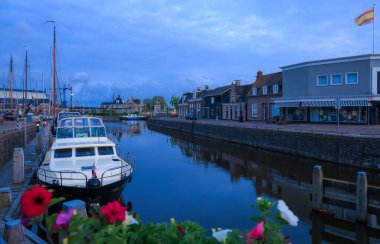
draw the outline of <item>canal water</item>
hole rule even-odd
[[[313,166],[318,164],[322,166],[324,176],[337,179],[355,181],[357,170],[341,167],[334,165],[253,148],[226,142],[199,137],[160,128],[148,128],[144,121],[125,121],[118,123],[106,123],[108,134],[123,151],[131,153],[136,159],[132,182],[126,185],[122,194],[124,202],[132,202],[134,211],[138,213],[144,222],[169,222],[172,217],[179,221],[191,220],[200,223],[209,234],[211,228],[219,227],[232,229],[249,230],[256,224],[248,219],[258,213],[250,206],[255,203],[257,197],[261,196],[273,201],[281,199],[285,201],[291,210],[299,217],[300,221],[297,227],[286,226],[283,233],[290,236],[292,243],[311,243],[312,239],[310,235],[311,223],[309,218],[311,210],[310,191]],[[368,175],[369,184],[380,185],[378,175]]]

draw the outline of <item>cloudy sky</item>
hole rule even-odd
[[[372,7],[374,1],[362,0],[278,0],[274,1],[254,0],[123,0],[117,1],[91,0],[67,0],[63,1],[33,0],[14,1],[0,0],[0,84],[8,80],[9,58],[11,52],[14,56],[15,84],[19,88],[23,81],[23,67],[25,48],[28,48],[32,88],[42,89],[42,75],[46,86],[50,86],[51,78],[51,50],[53,39],[53,25],[44,23],[48,20],[55,20],[57,32],[58,76],[60,85],[69,84],[74,86],[74,104],[97,106],[101,101],[112,101],[112,94],[120,94],[124,100],[127,97],[147,98],[156,95],[163,95],[168,99],[173,95],[179,96],[182,92],[194,90],[198,86],[208,85],[212,88],[229,84],[236,79],[241,79],[243,85],[254,81],[257,69],[267,73],[280,71],[279,67],[306,61],[372,53],[372,25],[357,27],[354,23],[354,18]],[[377,23],[375,36],[376,40],[380,40],[380,22]],[[374,51],[380,51],[380,41]],[[380,4],[374,9],[380,12]]]

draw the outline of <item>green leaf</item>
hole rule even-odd
[[[57,198],[52,198],[48,206],[48,208],[56,204],[65,200],[67,199],[63,197],[59,197]]]
[[[48,230],[50,231],[51,229],[54,225],[56,221],[56,219],[58,215],[56,212],[55,214],[53,214],[49,216],[48,215],[46,219],[45,217],[45,224]]]

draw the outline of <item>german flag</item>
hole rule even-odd
[[[370,9],[372,10],[369,10],[365,12],[356,18],[355,21],[356,25],[360,26],[370,23],[374,21],[374,9]]]

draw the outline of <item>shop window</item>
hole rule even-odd
[[[317,78],[317,86],[327,86],[328,84],[328,76],[326,75],[318,75]]]
[[[286,120],[293,121],[306,121],[307,119],[307,112],[306,108],[296,108],[288,107],[290,108],[285,108],[285,116]]]
[[[354,72],[350,73],[346,73],[346,84],[358,84],[358,74],[357,72]]]
[[[280,107],[276,106],[273,106],[272,109],[272,117],[279,117],[280,115]]]
[[[331,85],[341,85],[342,83],[342,74],[335,74],[331,75]]]
[[[253,103],[251,106],[252,114],[251,116],[254,118],[258,117],[258,105],[257,103]]]

